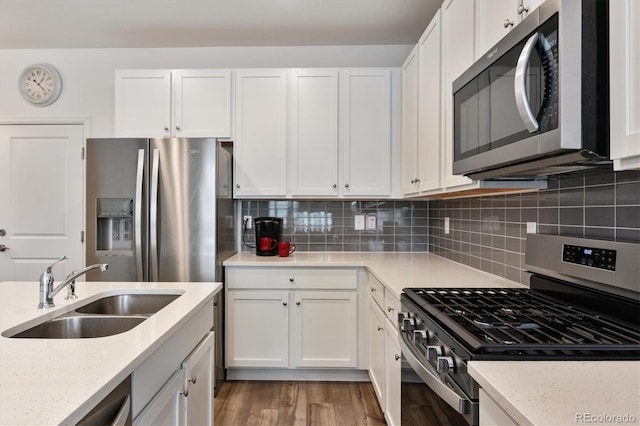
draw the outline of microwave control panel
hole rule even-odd
[[[569,263],[612,271],[615,271],[616,263],[616,250],[605,249],[592,247],[564,244],[563,247],[563,261]]]

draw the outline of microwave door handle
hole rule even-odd
[[[539,38],[539,34],[535,33],[527,41],[518,59],[516,67],[514,83],[515,97],[518,111],[528,131],[532,133],[539,129],[539,124],[531,109],[526,88],[526,74],[531,56]]]
[[[158,204],[160,155],[159,149],[153,149],[153,155],[151,172],[150,205],[150,228],[149,232],[150,236],[150,282],[157,282],[159,278],[158,263]]]
[[[145,150],[141,148],[138,152],[138,158],[136,176],[136,180],[134,214],[134,229],[135,251],[136,273],[137,281],[144,281],[143,270],[142,234],[142,219],[143,187],[144,168],[145,158]]]

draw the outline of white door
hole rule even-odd
[[[190,425],[209,426],[213,425],[213,375],[214,353],[214,333],[210,333],[189,356],[182,364],[182,368],[184,373],[183,382],[183,388],[189,391],[185,396],[184,401],[186,417],[186,424]]]
[[[59,282],[70,270],[83,268],[84,260],[83,244],[81,240],[81,233],[84,227],[84,195],[82,149],[84,145],[83,125],[0,125],[0,244],[8,248],[0,253],[0,281],[36,281],[47,265],[65,254],[70,259],[55,267],[54,275]]]
[[[294,324],[293,336],[291,340],[292,350],[292,355],[295,367],[356,367],[357,363],[357,296],[355,291],[344,292],[340,291],[297,291],[294,295],[295,303],[293,320]]]

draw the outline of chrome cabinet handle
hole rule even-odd
[[[299,301],[297,301],[296,304],[298,306],[300,306],[301,302]]]
[[[168,132],[169,131],[169,127],[168,126],[164,126],[164,130]]]
[[[240,184],[236,184],[236,188],[240,189],[238,188],[240,188]]]
[[[390,305],[389,307],[388,305],[387,310],[389,313],[393,311],[394,311],[394,307],[393,309]]]
[[[7,245],[1,244],[0,245],[0,252],[4,252],[10,249],[8,248],[10,247],[5,246]]]
[[[394,357],[396,361],[400,360],[401,356],[397,354],[396,353]]]
[[[383,331],[383,327],[379,326],[377,328],[378,331]]]
[[[528,130],[531,134],[539,129],[539,124],[531,109],[526,88],[526,73],[530,59],[536,44],[539,39],[539,33],[536,32],[529,38],[520,54],[517,62],[514,81],[515,97],[519,114]]]
[[[345,188],[349,188],[349,184],[348,183],[344,185]]]
[[[370,291],[373,292],[375,292],[377,290],[373,287],[371,287]]]
[[[181,390],[180,393],[182,395],[185,397],[188,397],[189,392],[188,389],[183,389],[185,390]]]
[[[332,187],[334,189],[338,188],[337,187],[337,184],[333,184]]]
[[[282,304],[283,302],[283,306],[287,306],[287,302],[283,301]]]
[[[6,234],[6,230],[4,229],[0,229],[0,237],[5,236]]]
[[[176,128],[176,130],[180,131],[181,130],[181,126],[177,125]]]
[[[518,5],[517,10],[518,15],[520,15],[529,11],[529,8],[523,5],[524,4],[519,4],[521,5]]]
[[[294,282],[294,278],[292,277],[290,277],[289,280],[289,282],[293,283]]]
[[[198,377],[194,376],[190,378],[189,377],[188,382],[195,384],[196,384],[197,380],[197,378]]]
[[[505,18],[504,24],[503,24],[505,29],[506,28],[507,28],[514,25],[514,22],[509,20],[508,17],[506,20]]]

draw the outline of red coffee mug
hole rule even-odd
[[[272,238],[266,237],[261,237],[259,243],[260,250],[265,251],[269,251],[275,249],[278,244],[277,240]]]
[[[279,242],[278,245],[278,255],[281,257],[287,257],[291,254],[296,251],[296,245],[292,243],[288,242]]]

